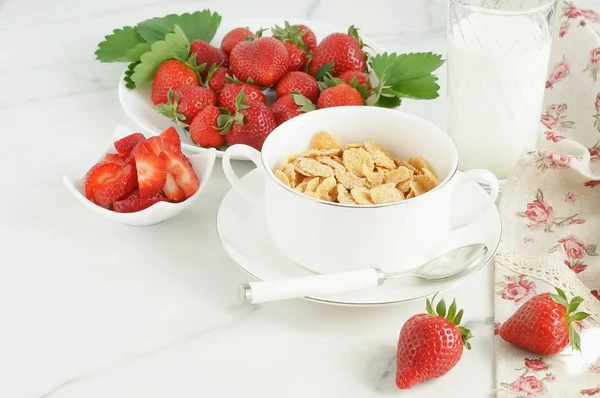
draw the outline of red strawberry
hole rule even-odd
[[[160,192],[166,182],[166,164],[164,160],[157,156],[151,154],[139,153],[135,156],[139,192],[140,198],[149,198]]]
[[[317,39],[313,31],[308,27],[305,25],[301,24],[296,26],[298,27],[298,28],[301,33],[301,39],[304,43],[306,47],[306,51],[310,52],[314,51],[313,50],[317,45]]]
[[[177,131],[174,127],[169,127],[160,134],[159,135],[163,141],[165,141],[163,140],[169,141],[179,146],[181,145],[181,139]]]
[[[199,180],[185,155],[175,152],[169,150],[165,150],[160,154],[160,158],[166,162],[166,167],[169,174],[173,177],[174,181],[184,194],[186,199],[193,195],[199,187]],[[165,190],[165,194],[169,197],[169,193]],[[171,183],[170,182],[167,175],[167,183]]]
[[[86,177],[86,197],[89,192],[92,192],[92,200],[100,206],[104,206],[108,205],[130,193],[136,187],[137,183],[136,175],[132,166],[128,164],[123,167],[112,163],[107,163],[97,168],[92,168]]]
[[[235,76],[242,81],[247,82],[250,78],[253,83],[259,86],[264,87],[273,86],[287,72],[289,65],[289,58],[288,53],[284,45],[278,40],[272,37],[264,37],[251,41],[244,41],[235,46],[230,55],[230,67]]]
[[[138,153],[149,153],[149,152],[145,144],[145,141],[139,143],[132,149],[130,153],[124,161],[125,164],[131,164],[133,168],[134,166],[135,168],[135,155]]]
[[[580,338],[574,323],[585,319],[590,315],[583,312],[575,312],[583,300],[580,296],[575,297],[569,302],[564,292],[556,287],[558,294],[543,293],[535,296],[527,301],[506,321],[502,324],[499,335],[506,341],[524,349],[542,355],[556,354],[563,351],[570,343],[575,350],[580,350]]]
[[[303,50],[291,42],[287,41],[282,41],[288,53],[289,62],[289,66],[288,71],[299,71],[303,69],[306,62],[306,56]]]
[[[189,128],[190,137],[194,143],[203,147],[219,147],[225,144],[225,135],[222,135],[220,129],[218,129],[218,119],[220,112],[218,108],[213,106],[209,106],[196,115]]]
[[[217,100],[216,94],[208,88],[195,85],[184,85],[168,92],[168,100],[166,104],[160,104],[155,107],[157,111],[180,125],[189,125],[197,113],[205,107],[209,105],[215,105]]]
[[[360,93],[354,88],[347,84],[343,83],[326,89],[320,94],[317,104],[317,108],[321,109],[331,107],[357,105],[364,105]]]
[[[220,107],[224,108],[231,113],[235,113],[235,105],[236,99],[243,88],[246,100],[255,100],[266,104],[266,99],[261,90],[257,87],[249,84],[235,83],[227,83],[219,94],[218,102]]]
[[[178,153],[181,149],[180,145],[179,145],[171,140],[166,140],[158,136],[154,136],[145,141],[144,144],[146,150],[145,152],[152,154],[158,157],[162,151],[166,150],[170,150]]]
[[[124,166],[126,162],[125,161],[125,157],[122,156],[118,154],[106,154],[103,160],[103,162],[113,163],[117,164],[121,166]]]
[[[298,71],[293,71],[287,73],[279,82],[276,87],[277,96],[280,97],[296,92],[301,94],[306,97],[311,101],[316,102],[319,96],[319,86],[317,80],[309,74]]]
[[[157,105],[163,103],[167,103],[169,90],[175,89],[186,84],[198,85],[198,76],[195,69],[180,61],[176,60],[167,60],[159,66],[155,74],[152,87],[151,99],[154,105]]]
[[[241,91],[236,100],[236,113],[227,117],[220,118],[219,122],[219,126],[226,135],[226,140],[231,144],[245,144],[253,147],[260,151],[266,138],[276,126],[275,120],[273,114],[267,106],[261,102],[245,99],[244,91]]]
[[[221,48],[217,48],[202,40],[194,40],[190,46],[190,55],[194,54],[196,61],[196,65],[201,66],[199,65],[205,64],[203,75],[207,75],[206,74],[212,65],[227,67],[228,65],[228,56]]]
[[[396,384],[399,389],[407,389],[419,383],[442,376],[451,370],[458,362],[462,356],[464,345],[467,349],[471,348],[468,339],[472,337],[469,330],[459,325],[462,319],[463,311],[456,312],[456,304],[454,300],[446,312],[446,306],[444,300],[440,300],[434,312],[432,303],[434,299],[426,301],[427,314],[417,314],[408,319],[401,329],[398,342],[397,357]]]
[[[234,29],[229,32],[224,36],[221,44],[221,48],[225,53],[229,55],[232,51],[235,46],[241,42],[245,41],[245,38],[254,38],[258,36],[247,27],[239,27]]]
[[[227,78],[229,71],[228,69],[223,67],[219,67],[213,73],[208,76],[207,80],[207,84],[210,89],[217,93],[221,91],[227,82]]]
[[[288,94],[279,98],[272,104],[271,109],[277,125],[279,125],[292,118],[301,114],[314,110],[315,108],[314,104],[309,99],[298,93]]]
[[[134,133],[129,135],[114,142],[114,146],[117,151],[119,155],[128,155],[137,143],[145,141],[144,135],[140,133]]]
[[[371,89],[371,83],[370,85],[369,77],[366,73],[359,71],[350,70],[340,74],[339,79],[350,85],[354,78],[356,78],[355,85],[365,85],[367,89]]]
[[[179,202],[185,199],[185,195],[183,191],[177,184],[174,177],[171,173],[167,172],[166,182],[162,190],[165,194],[168,199],[173,202]]]
[[[145,209],[159,202],[164,201],[168,201],[166,197],[155,196],[148,198],[132,198],[120,200],[114,202],[112,207],[115,212],[124,213],[131,213],[140,211]]]
[[[331,70],[332,76],[338,76],[349,70],[362,71],[366,70],[366,57],[362,50],[362,43],[354,27],[350,27],[348,34],[344,33],[333,33],[324,38],[314,50],[311,62],[309,68],[309,73],[314,76],[318,73],[321,68],[332,62]]]

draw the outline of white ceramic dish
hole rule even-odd
[[[68,190],[72,193],[74,197],[91,210],[105,217],[133,226],[148,226],[156,224],[166,220],[180,213],[196,202],[206,189],[213,169],[216,156],[216,149],[211,149],[188,157],[192,165],[193,169],[200,181],[200,186],[194,195],[184,201],[179,203],[159,202],[141,211],[133,213],[118,213],[104,208],[95,204],[86,198],[84,187],[85,176],[86,172],[73,176],[64,176],[63,181]],[[106,151],[96,161],[102,160],[107,153],[115,153],[113,142],[134,132],[121,124],[116,128],[108,144]],[[90,161],[87,170],[96,162]],[[143,134],[149,137],[149,134]]]
[[[240,195],[239,191],[232,188],[227,193],[221,203],[217,216],[217,232],[225,251],[238,266],[256,280],[275,280],[292,277],[311,275],[312,273],[296,264],[280,252],[270,240],[263,208],[260,204],[250,202]],[[428,282],[409,278],[393,281],[383,286],[358,292],[351,292],[329,296],[307,297],[306,299],[321,303],[348,306],[376,306],[404,302],[428,296],[460,284],[480,269],[480,267],[467,274],[446,281]],[[501,237],[501,221],[497,208],[490,204],[479,219],[465,227],[452,232],[439,250],[440,254],[452,248],[473,243],[485,243],[490,250],[482,266],[490,261],[495,253]],[[473,182],[463,184],[457,191],[455,199],[460,205],[454,209],[457,215],[468,213],[470,209],[478,207],[487,200],[487,195],[483,189]],[[264,189],[265,179],[259,170],[254,170],[241,178],[241,184],[254,195],[264,198]],[[369,267],[380,267],[385,269],[385,264],[368,264]],[[233,292],[238,285],[229,287]]]
[[[147,133],[158,135],[167,128],[175,125],[169,119],[155,111],[150,99],[151,85],[148,84],[141,88],[132,90],[127,89],[121,75],[118,86],[119,100],[123,109],[130,119]],[[245,26],[249,27],[253,32],[263,28],[269,28],[276,24],[282,26],[286,18],[234,19],[229,20],[224,18],[211,44],[219,47],[223,37],[227,32],[236,27]],[[336,32],[346,32],[348,28],[336,27],[314,21],[291,19],[286,19],[292,24],[304,24],[310,27],[314,32],[318,41],[330,34]],[[186,133],[179,129],[183,149],[193,153],[199,153],[206,149],[193,143]],[[361,35],[365,45],[371,47],[364,50],[374,54],[384,52],[384,48],[373,40]],[[217,150],[217,157],[222,157],[225,147]],[[265,31],[264,36],[270,35],[270,31]],[[267,95],[268,98],[273,96]]]

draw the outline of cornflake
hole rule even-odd
[[[376,205],[393,203],[423,195],[439,185],[439,181],[426,160],[416,155],[406,161],[396,158],[378,142],[350,143],[342,147],[337,138],[323,130],[312,137],[309,148],[300,153],[288,156],[287,161],[282,167],[274,170],[275,176],[286,185],[300,193],[320,200],[348,205]]]

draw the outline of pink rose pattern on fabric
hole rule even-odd
[[[565,136],[557,134],[552,131],[549,130],[549,131],[544,132],[544,134],[547,140],[555,143],[560,141],[566,138]]]
[[[523,238],[523,242],[527,244],[532,243],[536,242],[535,241],[534,237],[526,236]]]
[[[589,365],[588,369],[590,372],[600,374],[600,365]]]
[[[565,202],[570,203],[574,203],[576,199],[576,195],[575,194],[571,192],[567,192],[566,194],[565,192]]]
[[[591,396],[595,395],[600,394],[600,387],[595,387],[597,388],[582,389],[580,392],[581,395]]]
[[[525,275],[513,276],[506,275],[504,281],[496,284],[503,289],[496,292],[496,294],[505,300],[511,301],[516,305],[535,295],[536,293],[536,286],[534,282],[527,279]]]
[[[549,253],[561,250],[566,256],[566,260],[564,260],[564,264],[571,270],[576,273],[582,273],[588,266],[582,261],[588,256],[598,256],[596,244],[586,244],[579,238],[573,235],[569,235],[563,238],[562,238],[557,241],[558,244],[552,247],[549,251]]]
[[[546,171],[549,169],[566,169],[570,167],[572,160],[570,156],[551,152],[543,151],[531,151],[527,154],[533,155],[537,164],[537,168],[542,171]]]
[[[555,65],[553,70],[551,71],[546,83],[546,88],[553,88],[555,84],[559,82],[569,75],[570,69],[569,65],[566,59],[563,56],[563,59]]]
[[[519,397],[526,397],[524,398],[536,397],[542,395],[548,391],[545,383],[556,381],[556,375],[547,371],[552,367],[547,361],[542,358],[533,359],[531,358],[524,358],[524,363],[523,367],[514,370],[523,371],[522,375],[518,376],[516,380],[511,383],[500,383],[500,387],[510,392],[517,393]],[[543,377],[537,372],[545,372]]]
[[[594,105],[596,112],[592,117],[594,118],[594,128],[595,126],[598,131],[600,131],[600,93],[598,93],[596,97]]]
[[[548,370],[549,366],[544,362],[542,358],[535,359],[525,358],[525,366],[530,369],[537,371],[539,371]]]
[[[571,24],[581,27],[586,26],[587,22],[598,22],[600,19],[599,15],[593,10],[589,9],[582,9],[578,8],[572,3],[566,3],[565,1],[562,11],[562,15],[560,16],[561,24],[559,30],[558,36],[561,38],[565,36],[568,32]]]
[[[584,183],[584,186],[593,188],[599,185],[600,185],[600,180],[591,180],[593,181],[588,181]]]
[[[588,149],[588,153],[589,151],[591,161],[596,161],[600,160],[600,139],[595,145],[589,148]]]
[[[595,48],[591,50],[589,62],[587,66],[584,70],[589,72],[590,78],[597,82],[598,78],[598,74],[600,70],[600,48]]]
[[[527,218],[528,222],[526,226],[530,229],[542,229],[546,232],[553,232],[552,228],[556,226],[558,227],[575,224],[581,224],[585,223],[585,220],[578,218],[576,214],[566,217],[556,217],[553,207],[546,202],[542,191],[538,188],[535,200],[527,204],[527,208],[523,211],[517,213],[517,216]]]
[[[574,122],[568,120],[567,114],[568,108],[566,104],[552,104],[546,108],[545,113],[541,116],[540,120],[543,125],[549,129],[555,131],[564,132],[568,128],[574,128]],[[557,136],[562,138],[558,139],[558,141],[565,138],[564,136]],[[548,140],[548,134],[546,133]]]
[[[600,290],[593,290],[589,292],[593,295],[593,296],[599,300],[600,300]]]

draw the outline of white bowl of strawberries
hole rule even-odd
[[[134,27],[143,41],[131,48],[115,34],[107,36],[96,51],[97,59],[104,62],[130,62],[119,84],[119,96],[122,107],[131,119],[146,131],[156,134],[170,126],[176,126],[181,135],[183,149],[197,154],[206,148],[217,148],[217,156],[222,156],[228,144],[246,144],[260,150],[267,135],[278,125],[291,118],[318,108],[354,105],[369,105],[393,108],[399,106],[402,98],[429,99],[437,97],[437,77],[429,75],[443,63],[439,55],[429,53],[407,54],[384,53],[380,45],[360,35],[354,27],[339,29],[314,21],[263,19],[221,20],[221,16],[206,9],[191,14],[177,15],[143,21]],[[201,31],[194,26],[204,26]],[[140,54],[140,48],[147,52]]]
[[[174,128],[169,128],[157,136],[145,135],[133,132],[124,126],[118,126],[114,132],[107,149],[97,162],[84,174],[63,177],[63,182],[74,197],[90,209],[106,217],[133,226],[148,226],[162,222],[182,212],[196,201],[205,189],[212,173],[217,151],[212,149],[188,157],[182,153],[179,135]]]

